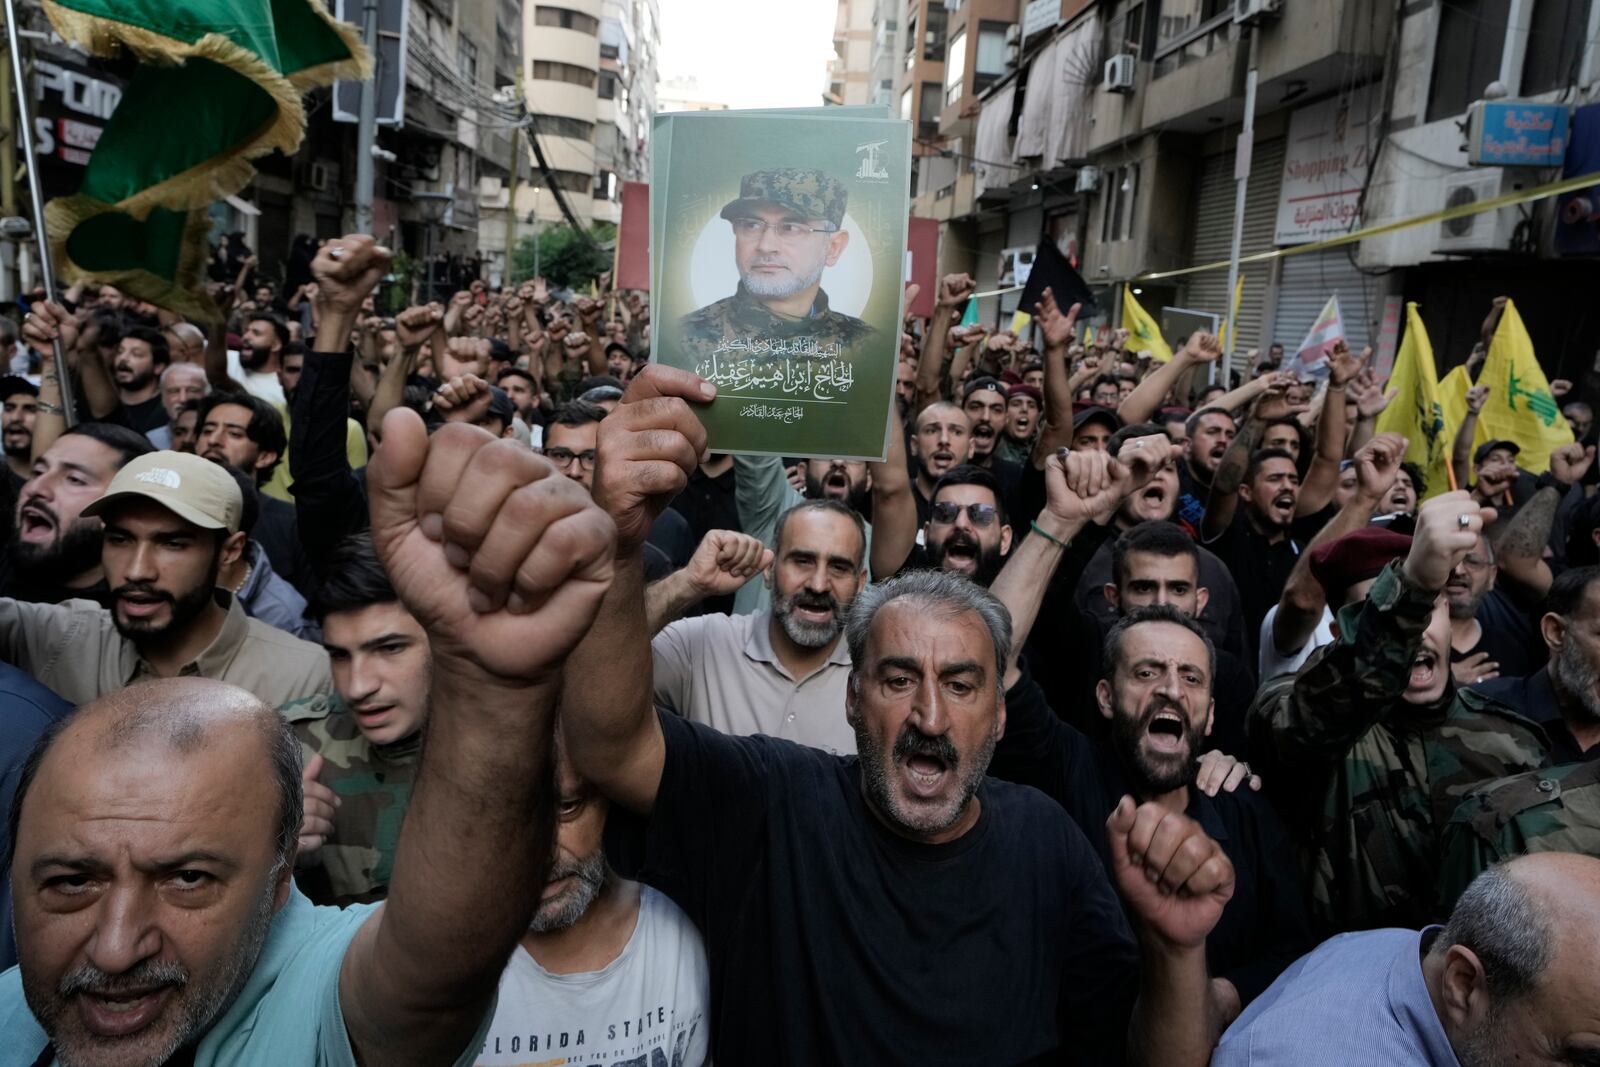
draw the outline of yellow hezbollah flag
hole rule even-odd
[[[1031,321],[1031,315],[1019,309],[1014,312],[1013,319],[1011,325],[1011,332],[1020,338],[1027,330]]]
[[[1449,434],[1439,394],[1439,385],[1431,344],[1415,303],[1407,303],[1406,330],[1388,385],[1399,393],[1377,419],[1376,432],[1397,432],[1409,440],[1405,458],[1422,469],[1429,497],[1449,490],[1448,462],[1453,435]]]
[[[1477,420],[1475,443],[1496,439],[1514,441],[1521,449],[1517,457],[1517,466],[1537,474],[1548,469],[1549,455],[1555,449],[1575,440],[1534,353],[1533,345],[1513,301],[1508,299],[1477,382],[1490,386],[1490,394]]]
[[[1123,296],[1122,326],[1129,331],[1130,335],[1125,347],[1132,352],[1149,350],[1156,361],[1163,362],[1171,361],[1172,351],[1162,336],[1159,326],[1142,307],[1135,298],[1130,287],[1125,285]]]
[[[1245,279],[1245,275],[1241,273],[1237,280],[1232,302],[1230,316],[1223,324],[1219,336],[1219,343],[1223,350],[1227,351],[1229,331],[1229,323],[1237,323],[1242,296],[1242,292]]]

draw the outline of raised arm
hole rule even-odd
[[[914,548],[918,524],[904,433],[896,420],[889,428],[885,462],[869,464],[872,484],[872,540],[869,564],[871,577],[878,581],[896,574]]]
[[[1310,515],[1322,511],[1333,498],[1339,479],[1339,468],[1345,454],[1348,421],[1345,400],[1346,388],[1364,368],[1373,353],[1369,346],[1359,359],[1341,342],[1329,358],[1329,376],[1322,409],[1317,425],[1315,453],[1302,483],[1296,511],[1297,515]]]
[[[1457,485],[1464,488],[1470,486],[1472,479],[1471,454],[1477,419],[1491,392],[1491,387],[1485,383],[1471,386],[1466,395],[1466,410],[1452,445],[1451,464]]]
[[[713,529],[706,532],[686,566],[646,587],[645,598],[648,632],[652,637],[691,608],[709,598],[729,595],[764,571],[771,562],[773,552],[756,538],[731,530]]]
[[[1184,346],[1173,354],[1173,358],[1155,369],[1137,385],[1131,394],[1122,401],[1117,410],[1117,415],[1124,425],[1150,421],[1183,375],[1192,368],[1202,364],[1215,362],[1222,355],[1221,345],[1213,335],[1198,332],[1192,334]]]
[[[941,280],[934,311],[929,321],[926,338],[918,364],[916,383],[917,395],[910,414],[913,419],[927,406],[942,399],[941,382],[948,330],[959,323],[965,303],[976,289],[975,281],[968,274],[949,274]]]
[[[642,550],[652,522],[687,482],[705,448],[706,432],[688,404],[714,398],[714,386],[685,371],[653,363],[631,381],[618,408],[600,423],[593,488],[595,498],[617,525],[617,575],[593,626],[568,659],[567,684],[561,698],[564,743],[577,772],[615,803],[640,815],[653,810],[665,760],[665,743],[653,704],[651,647],[645,608]]]
[[[1070,370],[1068,353],[1074,336],[1076,320],[1082,305],[1074,304],[1063,313],[1050,289],[1046,288],[1041,295],[1035,314],[1044,344],[1044,406],[1039,435],[1031,458],[1035,467],[1042,469],[1048,458],[1060,448],[1069,446],[1071,441],[1075,382]]]
[[[415,371],[423,346],[442,329],[443,309],[438,303],[406,308],[396,318],[397,352],[381,372],[367,418],[367,429],[381,439],[382,422],[389,411],[402,405],[406,382]]]
[[[532,920],[555,848],[554,726],[563,662],[595,617],[612,577],[615,526],[579,486],[529,450],[469,426],[447,425],[430,438],[418,414],[402,409],[389,415],[384,444],[369,467],[374,542],[398,594],[428,634],[432,661],[427,742],[400,835],[387,902],[364,923],[346,953],[339,982],[340,1005],[358,1062],[434,1067],[462,1057],[490,1008],[506,960]]]
[[[1553,576],[1544,555],[1559,508],[1571,487],[1584,478],[1595,459],[1596,449],[1574,441],[1551,452],[1549,471],[1538,490],[1513,517],[1494,547],[1499,578],[1521,605],[1531,609],[1539,603],[1549,591]]]
[[[23,343],[43,355],[37,413],[33,427],[31,459],[36,462],[67,429],[62,402],[62,390],[71,386],[60,381],[53,353],[53,342],[59,339],[65,355],[74,353],[80,341],[78,326],[74,317],[61,305],[51,301],[35,301],[23,322],[21,332]]]
[[[1312,551],[1321,545],[1365,527],[1370,521],[1376,509],[1394,485],[1408,443],[1400,434],[1386,433],[1374,437],[1355,458],[1358,481],[1356,494],[1315,536],[1300,553],[1285,585],[1273,623],[1271,639],[1279,655],[1288,656],[1302,648],[1312,637],[1327,605],[1324,588],[1311,573],[1309,562]]]
[[[1436,495],[1419,509],[1415,536],[1405,561],[1393,563],[1378,576],[1365,601],[1340,613],[1340,636],[1322,658],[1308,665],[1296,677],[1288,698],[1273,705],[1264,720],[1251,723],[1251,764],[1266,777],[1287,781],[1308,769],[1318,769],[1342,757],[1407,688],[1423,635],[1433,616],[1437,597],[1455,566],[1477,546],[1485,521],[1493,521],[1494,508],[1481,508],[1465,490]],[[1432,670],[1448,671],[1448,662],[1437,662]]]
[[[1378,417],[1383,413],[1398,394],[1398,388],[1385,389],[1378,382],[1375,374],[1369,365],[1347,387],[1347,394],[1357,405],[1357,420],[1347,439],[1345,454],[1353,458],[1375,434]]]

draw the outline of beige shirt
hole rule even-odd
[[[135,645],[117,631],[111,613],[92,601],[74,599],[58,604],[44,604],[0,598],[0,655],[75,705],[80,705],[156,674]],[[180,671],[180,675],[204,677],[240,686],[274,708],[332,693],[332,681],[326,650],[247,616],[235,598],[219,589],[218,601],[228,609],[221,628],[212,643]]]
[[[847,647],[841,636],[824,664],[804,678],[795,679],[779,661],[771,645],[769,630],[770,610],[744,615],[711,614],[673,622],[652,640],[655,703],[690,719],[731,735],[763,734],[783,738],[845,756],[856,753],[855,732],[846,720],[845,701],[850,664]]]

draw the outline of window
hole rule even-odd
[[[458,63],[458,72],[469,85],[476,85],[478,81],[478,51],[476,45],[464,35],[458,39],[457,59]]]
[[[552,170],[551,173],[554,185],[566,191],[584,193],[591,193],[594,178],[590,173],[559,170]]]
[[[588,122],[561,116],[540,115],[537,121],[539,133],[546,136],[568,137],[590,142],[593,134],[593,124]]]
[[[1108,175],[1109,183],[1102,198],[1103,206],[1101,241],[1106,243],[1128,239],[1133,235],[1136,199],[1138,191],[1139,164],[1133,163],[1110,170]]]
[[[938,136],[938,116],[943,104],[942,95],[942,86],[937,82],[925,82],[921,83],[920,94],[919,121],[917,125],[917,136],[924,139],[932,139]]]
[[[602,71],[599,76],[599,86],[597,95],[601,99],[615,99],[618,94],[619,81],[616,72]]]
[[[1233,33],[1230,0],[1169,0],[1160,6],[1153,51],[1156,62],[1154,76],[1161,77],[1187,63],[1203,58],[1224,45]]]
[[[952,104],[959,100],[964,92],[962,83],[965,72],[966,46],[966,31],[964,26],[950,39],[948,55],[945,62],[945,96],[947,104]]]
[[[919,39],[919,21],[917,11],[912,11],[907,24],[905,67],[907,71],[912,70],[917,52]]]
[[[1144,4],[1136,3],[1119,12],[1107,21],[1104,52],[1107,57],[1128,52],[1141,57],[1146,55],[1147,45],[1143,39],[1144,19]]]
[[[912,108],[913,106],[912,89],[908,87],[901,93],[900,106],[900,119],[907,121],[912,120],[913,116]]]
[[[1454,0],[1440,7],[1439,31],[1430,83],[1426,122],[1464,115],[1468,104],[1483,97],[1485,88],[1499,76],[1501,58],[1509,14],[1510,0]]]
[[[927,14],[927,29],[924,37],[923,56],[926,61],[942,61],[947,41],[947,31],[948,13],[941,3],[930,3]]]
[[[1577,83],[1579,75],[1592,0],[1534,0],[1522,75],[1521,95],[1530,96]]]
[[[596,81],[596,72],[576,65],[559,62],[537,60],[532,63],[534,80],[554,81],[580,85],[586,88],[594,88]]]
[[[565,8],[541,5],[535,8],[535,25],[540,26],[569,29],[593,36],[598,35],[599,23],[596,18],[588,14]]]
[[[1008,62],[1007,32],[1010,28],[1008,23],[984,20],[980,22],[974,64],[973,88],[975,92],[980,92],[1006,73]]]

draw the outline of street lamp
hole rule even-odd
[[[418,214],[424,226],[424,251],[423,260],[426,284],[422,300],[424,304],[430,302],[433,296],[434,274],[431,258],[431,236],[433,227],[442,221],[454,198],[451,193],[431,191],[418,191],[412,193],[412,200],[416,205]]]

